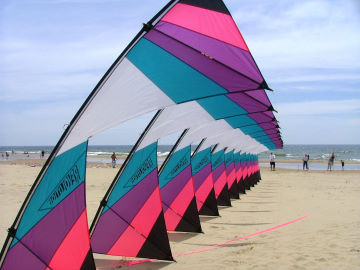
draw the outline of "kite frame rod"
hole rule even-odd
[[[100,203],[99,207],[94,218],[90,227],[90,235],[92,235],[93,231],[94,230],[99,218],[102,211],[106,205],[108,199],[115,186],[119,180],[121,175],[134,154],[145,137],[164,109],[159,109],[161,110],[158,110],[140,136],[128,155],[117,173]]]
[[[196,148],[191,156],[191,159],[193,159],[196,154],[205,141],[206,139],[207,138],[203,138]]]
[[[211,149],[211,154],[213,154],[217,147],[218,147],[219,143],[218,143],[214,145],[213,149]]]
[[[177,147],[180,143],[189,130],[189,128],[188,128],[184,130],[173,146],[171,150],[165,159],[160,168],[158,172],[158,175],[160,175],[164,169],[166,165],[170,159],[170,158],[175,151]]]

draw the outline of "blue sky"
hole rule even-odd
[[[104,73],[141,27],[142,22],[149,20],[167,1],[159,0],[140,1],[116,0],[1,0],[0,8],[0,145],[54,145],[62,134],[64,124],[68,123]],[[289,1],[225,0],[257,63],[271,88],[275,90],[269,97],[277,110],[285,144],[360,144],[360,5],[358,0],[329,1],[319,0]],[[149,114],[94,137],[92,144],[132,144],[150,118]]]

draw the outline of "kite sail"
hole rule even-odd
[[[192,100],[197,100],[198,104],[213,118],[212,120],[239,115],[246,115],[249,111],[256,112],[271,110],[271,106],[262,102],[264,90],[267,86],[249,52],[234,22],[227,12],[223,13],[219,9],[214,10],[212,5],[205,4],[200,1],[179,1],[174,5],[158,20],[154,26],[147,24],[147,33],[137,41],[125,57],[152,82],[177,104],[183,103]],[[233,52],[229,51],[221,54],[215,59],[204,52],[213,52],[213,47],[220,48],[234,48]],[[229,60],[234,57],[243,62],[245,66],[249,65],[254,69],[251,73],[247,70],[243,72],[243,68]],[[165,209],[179,218],[182,214],[180,210],[174,211],[169,206],[170,202],[163,202]],[[229,29],[229,33],[224,35],[219,27],[209,28],[215,21]],[[143,138],[142,146],[154,141],[151,136]],[[241,107],[242,101],[240,95],[246,98],[248,111]],[[255,97],[244,92],[253,90],[262,92]],[[215,6],[221,7],[224,12],[226,8],[221,0]],[[168,122],[162,122],[158,124],[168,128]],[[219,103],[228,110],[219,110]],[[162,198],[168,189],[161,189]],[[158,136],[165,136],[168,131],[158,134]],[[235,41],[231,43],[231,35],[235,36]],[[166,180],[166,186],[170,186],[171,182]],[[119,173],[115,182],[121,178]],[[165,213],[165,221],[169,215]],[[164,111],[161,116],[168,114]],[[145,131],[150,133],[152,129]],[[176,229],[175,225],[170,229]],[[195,114],[197,118],[203,119]]]
[[[234,158],[236,177],[236,181],[238,188],[239,193],[242,194],[246,194],[245,184],[244,183],[242,175],[241,160],[241,155],[240,151],[234,154]]]
[[[228,127],[239,129],[254,139],[245,140],[255,148],[263,150],[281,148],[282,142],[272,107],[265,92],[269,88],[257,66],[242,36],[224,3],[220,0],[207,1],[193,0],[172,0],[157,13],[141,30],[119,56],[95,87],[67,127],[31,188],[11,228],[0,255],[0,269],[95,269],[86,212],[85,195],[86,153],[89,138],[121,123],[147,113],[157,111],[154,120],[167,107],[195,100],[215,119],[224,119]],[[158,178],[156,154],[157,144],[154,140],[139,148],[140,140],[104,197],[92,230],[92,244],[97,252],[116,255],[145,257],[172,260],[171,253],[166,232],[165,222],[159,188],[156,184]],[[224,149],[212,155],[212,164],[216,178],[215,186],[221,182],[226,184],[224,157]],[[117,224],[115,237],[103,236],[110,220]],[[143,187],[148,193],[143,197],[139,196]],[[124,206],[123,201],[129,202],[132,207]],[[222,161],[216,164],[219,157]],[[219,103],[223,109],[219,110]]]
[[[188,146],[173,153],[166,164],[163,166],[163,170],[159,176],[160,193],[161,193],[163,204],[163,209],[165,217],[166,225],[168,231],[198,232],[202,232],[195,196],[190,159],[191,159],[191,146]]]
[[[173,260],[166,231],[158,182],[157,157],[157,143],[154,143],[136,152],[116,183],[113,187],[113,191],[106,200],[102,202],[103,208],[96,226],[93,231],[91,240],[93,251],[99,253],[113,255],[125,254],[130,257],[139,257],[152,258],[164,260]]]
[[[18,216],[22,213],[22,218],[15,223],[9,231],[8,241],[2,250],[2,254],[8,248],[7,255],[2,262],[1,269],[96,269],[91,252],[85,201],[85,172],[87,143],[85,142],[58,156],[53,160],[51,168],[46,171],[42,170],[43,181],[35,182],[28,196],[31,196],[26,205],[23,206]]]
[[[211,149],[210,147],[195,154],[192,158],[191,162],[195,193],[198,211],[200,215],[219,216],[216,197],[215,195],[213,179],[211,163]]]
[[[214,190],[218,205],[223,206],[231,206],[231,204],[228,186],[227,181],[227,175],[225,165],[225,152],[223,148],[222,150],[216,152],[216,153],[212,154],[211,160],[212,168],[212,172],[214,184]]]
[[[227,176],[227,182],[229,190],[229,194],[230,198],[237,199],[239,199],[239,192],[237,186],[235,171],[234,158],[234,150],[231,151],[226,153],[225,156],[225,164]]]

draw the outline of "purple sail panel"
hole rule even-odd
[[[110,208],[112,209],[104,208],[108,210],[102,214],[92,236],[92,248],[94,252],[103,253],[107,253],[114,244],[126,229],[144,204],[155,189],[158,184],[157,170],[153,170],[147,177],[140,182]]]
[[[191,166],[189,165],[182,171],[177,175],[168,183],[164,186],[160,190],[162,202],[164,203],[163,206],[163,210],[166,211],[169,206],[174,200],[178,195],[179,193],[184,187],[188,182],[191,177]]]
[[[260,123],[259,126],[260,126],[265,130],[272,129],[270,128],[274,128],[278,127],[276,125],[277,122],[271,122],[269,123]]]
[[[222,175],[225,170],[225,164],[224,162],[222,163],[216,168],[212,171],[213,175],[214,185],[217,181],[217,179],[218,181],[221,175]]]
[[[226,96],[228,97],[239,105],[248,112],[250,113],[254,112],[263,111],[269,108],[265,105],[257,101],[243,93],[234,93],[232,94],[227,94]]]
[[[272,134],[267,136],[269,137],[269,138],[273,140],[275,140],[279,139],[279,135],[277,134]]]
[[[79,200],[79,198],[84,198],[84,184],[81,184],[59,204],[22,238],[21,243],[19,242],[9,250],[6,260],[12,261],[12,258],[22,258],[22,261],[31,264],[38,264],[39,259],[23,260],[24,257],[29,255],[24,251],[23,244],[37,256],[41,256],[41,260],[46,263],[49,264],[53,256],[63,240],[76,221],[85,209],[85,200]],[[26,269],[34,269],[27,265],[26,265]],[[66,219],[62,218],[66,211]],[[46,245],[41,244],[46,242]]]
[[[266,111],[268,112],[263,112],[271,119],[275,118],[274,117],[274,115],[272,111]]]
[[[158,30],[196,49],[243,74],[251,78],[260,84],[264,81],[250,53],[237,47],[203,35],[181,27],[162,21],[161,21],[154,27]]]
[[[271,106],[271,103],[265,91],[266,90],[261,89],[259,90],[248,91],[247,94],[252,97],[259,101],[268,106]]]
[[[271,118],[266,114],[262,112],[263,113],[255,113],[249,114],[249,118],[250,117],[254,120],[259,123],[264,122],[265,122],[273,120],[273,118]]]
[[[229,91],[236,91],[252,89],[256,89],[259,85],[258,83],[223,65],[204,56],[192,48],[183,44],[172,38],[156,30],[152,30],[144,36],[146,38],[165,50],[172,54],[217,83]]]
[[[79,198],[84,198],[84,184],[81,184],[59,204],[22,238],[22,243],[29,248],[32,252],[38,256],[41,256],[42,261],[49,263],[54,254],[76,221],[85,209],[85,200],[79,200]],[[9,252],[7,256],[17,256],[21,259],[21,254]],[[66,219],[64,218],[64,213],[66,213]],[[22,250],[22,248],[18,248],[17,250]],[[16,245],[22,245],[18,243]],[[41,243],[47,243],[45,245]]]
[[[211,171],[211,163],[208,163],[205,167],[201,169],[198,173],[193,176],[194,185],[194,189],[197,190],[202,184],[206,178],[210,175]]]
[[[1,268],[3,270],[26,269],[38,269],[45,270],[47,266],[36,257],[25,247],[20,243],[22,242],[19,242],[8,251],[7,256]]]

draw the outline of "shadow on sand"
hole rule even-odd
[[[215,223],[210,223],[208,224],[221,225],[228,225],[243,226],[248,226],[263,225],[268,225],[272,223],[217,223],[213,222]]]
[[[244,211],[238,210],[240,211],[229,211],[227,212],[232,212],[236,213],[234,212],[238,213],[240,212],[247,213],[263,213],[268,212],[272,212],[274,211],[266,210],[256,210],[248,211]]]
[[[220,247],[240,247],[256,245],[262,244],[264,243],[258,242],[247,242],[245,243],[231,243],[225,244],[221,246],[217,246]],[[212,244],[204,244],[190,243],[186,243],[184,244],[194,246],[205,247],[212,246]]]
[[[198,235],[199,233],[181,232],[175,232],[171,231],[173,232],[168,232],[169,241],[172,242],[179,242],[187,240],[192,238]]]
[[[129,264],[131,261],[124,260],[118,259],[95,259],[96,267],[96,269],[113,270],[118,269],[122,269],[143,270],[151,270],[160,269],[174,262],[168,261],[145,261],[138,264],[131,265]]]
[[[218,218],[220,218],[220,216],[199,216],[200,218],[200,222],[205,222]]]

